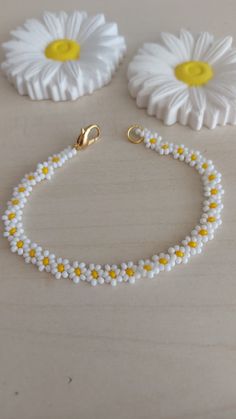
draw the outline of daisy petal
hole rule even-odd
[[[55,14],[48,12],[44,12],[43,17],[43,19],[49,32],[52,33],[54,39],[63,39],[65,36],[64,27],[62,27],[60,20]]]
[[[144,55],[148,54],[152,56],[157,57],[167,63],[168,65],[173,66],[177,65],[178,61],[178,59],[175,55],[170,52],[165,48],[160,45],[153,43],[145,43],[141,49],[137,52],[140,54],[144,54]]]
[[[187,52],[188,58],[190,60],[192,56],[192,54],[194,43],[194,38],[192,34],[188,31],[182,28],[180,31],[180,38],[184,45]]]
[[[177,56],[181,61],[187,61],[189,58],[184,43],[178,38],[172,34],[163,32],[161,34],[162,39],[165,44],[173,54]]]
[[[193,87],[189,89],[190,99],[192,101],[193,109],[199,112],[204,113],[204,111],[206,107],[206,95],[203,88],[199,87]]]
[[[91,35],[97,28],[105,23],[105,18],[103,14],[100,14],[95,16],[89,17],[82,23],[79,34],[77,39],[80,44],[83,44]]]
[[[207,52],[202,56],[203,61],[210,62],[208,63],[213,64],[216,62],[222,57],[223,57],[225,53],[229,50],[232,44],[232,38],[233,37],[229,36],[222,39],[220,39],[214,42]]]
[[[77,39],[78,34],[83,20],[85,18],[86,14],[84,14],[80,13],[76,11],[69,15],[65,25],[65,38],[74,40]]]
[[[195,61],[204,59],[203,58],[203,56],[209,48],[212,43],[213,39],[212,35],[211,35],[207,32],[202,32],[199,36],[196,42],[193,52],[192,59]]]

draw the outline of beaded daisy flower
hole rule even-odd
[[[222,39],[215,39],[210,33],[205,32],[195,35],[186,30],[181,29],[179,37],[169,33],[161,33],[163,44],[153,43],[145,43],[128,66],[129,91],[136,100],[138,107],[147,108],[147,113],[163,120],[166,125],[171,125],[177,122],[183,125],[188,125],[195,130],[200,130],[203,125],[211,129],[219,125],[236,124],[236,49],[232,48],[232,37],[228,36]]]
[[[6,61],[1,65],[9,80],[16,88],[21,95],[29,95],[33,100],[50,99],[55,101],[68,100],[74,100],[81,96],[88,94],[108,83],[122,58],[126,49],[124,38],[119,35],[116,23],[107,23],[103,14],[88,16],[86,12],[75,11],[69,14],[62,11],[57,13],[45,12],[41,20],[33,19],[27,20],[24,25],[11,32],[12,39],[2,45],[6,52]]]

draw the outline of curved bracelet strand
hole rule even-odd
[[[147,260],[139,260],[136,264],[132,262],[125,262],[118,265],[108,265],[88,264],[78,261],[71,262],[67,259],[59,258],[28,238],[25,233],[22,222],[22,212],[33,189],[39,182],[51,179],[55,172],[77,154],[80,150],[84,149],[98,140],[100,135],[100,128],[95,124],[83,129],[75,145],[67,148],[60,153],[49,157],[47,161],[38,164],[35,171],[25,175],[18,186],[14,188],[12,198],[7,204],[7,209],[2,218],[5,225],[4,235],[9,240],[11,251],[22,256],[26,263],[31,263],[37,267],[39,271],[50,272],[56,279],[69,278],[76,284],[82,281],[86,281],[93,285],[108,283],[114,286],[118,283],[133,283],[138,279],[142,277],[152,278],[163,271],[170,271],[174,266],[182,263],[186,264],[192,256],[201,253],[204,246],[208,241],[213,239],[215,231],[222,223],[220,214],[223,208],[222,200],[223,190],[221,183],[221,175],[215,168],[212,161],[202,156],[199,151],[190,150],[182,144],[178,145],[164,141],[160,135],[138,126],[130,127],[127,134],[130,141],[136,144],[143,142],[146,147],[163,156],[170,155],[175,159],[186,163],[197,170],[201,177],[203,185],[203,198],[202,212],[199,222],[188,235],[178,244],[171,247],[165,252],[153,256]],[[94,131],[95,135],[90,138]]]

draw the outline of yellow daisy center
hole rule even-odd
[[[74,271],[76,275],[76,276],[80,276],[81,274],[81,270],[78,266]]]
[[[19,248],[19,249],[23,247],[24,243],[21,239],[20,241],[17,242],[17,248]]]
[[[28,178],[28,180],[34,180],[35,178],[35,176],[33,175],[29,175]]]
[[[203,169],[207,169],[208,168],[208,164],[207,163],[203,163],[202,166]]]
[[[97,279],[99,275],[97,271],[95,270],[94,269],[91,273],[93,278],[96,279]]]
[[[166,150],[167,148],[168,150],[169,146],[168,144],[164,144],[163,146],[162,144],[162,149]]]
[[[19,200],[17,199],[13,199],[12,201],[12,205],[18,205],[19,204]]]
[[[52,160],[52,162],[56,163],[59,162],[60,158],[58,157],[53,157]]]
[[[60,263],[61,264],[58,264],[57,268],[58,272],[62,273],[64,270],[64,264]]]
[[[211,204],[210,202],[210,207],[211,209],[216,208],[217,208],[218,204],[216,202],[212,202]]]
[[[219,191],[215,188],[214,188],[212,189],[211,190],[211,195],[216,195],[218,192]]]
[[[45,50],[45,54],[47,58],[58,61],[65,61],[78,60],[80,57],[80,44],[73,40],[67,39],[58,39],[48,44]]]
[[[157,141],[156,138],[151,138],[150,141],[151,144],[156,144]]]
[[[216,175],[215,174],[211,174],[208,176],[208,180],[211,181],[216,179]]]
[[[132,276],[134,275],[134,270],[131,268],[127,268],[126,270],[126,274],[131,277]]]
[[[22,186],[21,188],[20,186],[18,190],[20,193],[25,192],[26,188]]]
[[[208,222],[212,223],[216,221],[216,217],[212,216],[209,216],[207,220]]]
[[[185,150],[181,147],[179,147],[177,151],[178,153],[178,154],[182,155],[184,151]]]
[[[163,257],[164,258],[160,258],[159,261],[159,263],[165,265],[169,262],[168,261],[167,259]]]
[[[206,236],[208,233],[209,232],[205,229],[201,229],[199,232],[199,235],[204,236]]]
[[[18,228],[14,227],[10,229],[9,232],[9,233],[11,236],[15,234],[17,230],[17,229]]]
[[[44,257],[43,260],[43,262],[42,262],[44,266],[47,266],[49,263],[49,258],[48,257]]]
[[[194,154],[191,155],[191,160],[194,161],[197,159],[197,156]]]
[[[209,80],[213,78],[214,73],[212,67],[207,62],[199,61],[187,61],[180,64],[175,67],[175,75],[177,79],[185,83],[191,87],[192,86],[200,86],[206,84]]]
[[[10,220],[14,219],[16,215],[15,213],[9,213],[8,218]]]
[[[48,174],[49,168],[48,170],[48,166],[47,168],[46,166],[42,168],[42,172],[44,175]]]
[[[152,266],[148,264],[146,264],[142,267],[147,271],[151,271],[152,270]]]
[[[188,244],[188,246],[192,248],[196,248],[197,246],[197,242],[194,241],[190,241]]]
[[[178,249],[175,253],[177,257],[183,258],[184,254],[182,251],[179,250]]]
[[[113,270],[112,269],[109,273],[109,274],[112,279],[115,279],[117,276],[115,271]]]
[[[36,253],[35,249],[32,249],[29,251],[29,255],[32,259],[36,254]]]

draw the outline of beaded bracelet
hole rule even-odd
[[[139,260],[136,264],[132,262],[125,262],[118,265],[109,265],[87,264],[78,261],[70,262],[69,260],[57,257],[48,250],[33,242],[27,237],[23,229],[22,218],[23,209],[33,189],[39,182],[51,179],[57,169],[63,166],[67,161],[76,156],[79,151],[99,140],[100,132],[98,125],[92,125],[83,129],[75,145],[67,148],[60,153],[49,157],[47,161],[38,164],[35,171],[25,175],[18,186],[14,188],[12,197],[2,218],[5,225],[4,236],[8,239],[12,252],[17,253],[23,257],[26,263],[32,263],[41,271],[50,272],[56,279],[69,278],[76,284],[83,280],[93,285],[108,283],[114,286],[118,283],[134,283],[136,279],[143,277],[152,278],[163,271],[169,271],[176,265],[188,262],[191,256],[201,253],[204,245],[214,237],[214,232],[221,224],[222,196],[224,192],[221,183],[221,175],[215,168],[212,161],[205,158],[197,151],[190,150],[182,144],[178,145],[164,141],[160,135],[138,126],[130,127],[127,134],[130,141],[136,144],[143,142],[147,148],[152,150],[163,156],[171,155],[175,159],[186,163],[197,170],[201,177],[203,184],[203,211],[198,225],[194,227],[190,234],[179,243],[171,247],[164,253],[157,254],[146,260]],[[97,134],[90,138],[93,131]]]

